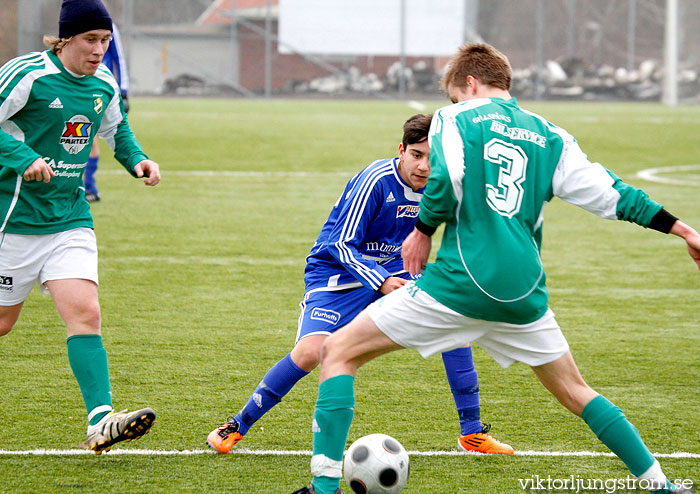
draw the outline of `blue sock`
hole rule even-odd
[[[461,431],[462,435],[482,432],[482,425],[480,419],[480,411],[478,377],[473,361],[471,347],[466,347],[453,350],[442,354],[447,377],[454,399],[458,413]]]
[[[240,425],[238,432],[245,435],[251,426],[274,406],[278,404],[281,400],[293,387],[299,380],[308,374],[294,363],[289,353],[268,371],[243,408],[234,418]]]
[[[87,193],[98,193],[95,176],[98,167],[98,163],[99,157],[90,157],[86,165],[84,177],[85,189]]]

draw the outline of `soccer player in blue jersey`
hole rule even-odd
[[[125,56],[121,42],[119,31],[115,23],[113,24],[112,39],[104,55],[102,62],[112,73],[117,81],[122,98],[125,113],[129,112],[129,102],[128,97],[129,79]],[[88,202],[95,202],[101,199],[98,189],[95,176],[98,168],[98,164],[100,156],[98,139],[93,140],[93,142],[85,170],[84,178],[85,186],[85,197]]]
[[[321,346],[328,336],[349,322],[369,304],[400,287],[413,278],[403,269],[400,246],[417,221],[420,200],[430,172],[428,137],[431,115],[417,114],[406,120],[398,157],[375,161],[351,179],[332,210],[307,258],[305,273],[306,291],[302,302],[295,348],[268,371],[243,408],[234,418],[211,432],[206,441],[220,453],[227,453],[248,432],[249,428],[288,393],[296,383],[319,364]],[[513,448],[496,440],[488,434],[489,426],[483,426],[480,417],[478,381],[470,347],[466,346],[442,354],[448,379],[458,410],[461,432],[458,444],[464,450],[495,454],[513,454]]]

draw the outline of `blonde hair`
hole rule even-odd
[[[466,77],[470,75],[484,84],[508,91],[511,85],[512,71],[509,61],[505,55],[492,46],[484,43],[463,44],[449,63],[448,69],[441,81],[442,89],[447,91],[448,86],[466,87]]]
[[[51,49],[52,53],[57,54],[61,51],[66,44],[72,39],[70,38],[59,38],[55,36],[48,35],[44,35],[43,40],[44,45]]]

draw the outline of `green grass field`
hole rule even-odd
[[[93,206],[99,248],[103,337],[109,355],[115,408],[151,407],[159,414],[152,432],[137,442],[115,447],[114,451],[156,450],[169,451],[202,450],[208,432],[238,411],[268,368],[291,349],[295,336],[305,257],[347,179],[374,159],[395,156],[403,121],[416,111],[404,103],[368,101],[290,101],[134,99],[129,119],[146,152],[163,167],[163,181],[153,190],[120,171],[105,146],[98,176],[103,201]],[[700,452],[698,384],[700,380],[700,273],[686,254],[683,241],[631,225],[605,221],[557,199],[546,208],[543,253],[553,308],[586,380],[625,411],[655,453]],[[65,329],[49,298],[33,291],[14,330],[0,341],[0,492],[229,493],[288,493],[309,481],[309,455],[237,454],[147,455],[20,455],[7,453],[40,449],[74,450],[85,435],[85,409],[66,357]],[[669,108],[637,104],[522,104],[575,134],[585,152],[633,185],[639,186],[685,222],[700,228],[700,168],[669,173],[680,185],[645,182],[634,175],[641,169],[699,163],[700,107]],[[388,355],[361,368],[357,383],[357,408],[349,440],[376,431],[397,437],[409,451],[455,451],[459,427],[439,355],[424,361],[413,351]],[[582,421],[559,407],[523,364],[503,371],[478,347],[474,354],[480,379],[483,420],[493,424],[493,434],[519,451],[606,451]],[[518,480],[534,477],[604,479],[626,478],[627,470],[615,457],[533,456],[414,456],[407,493],[525,493]],[[254,427],[239,447],[255,451],[306,451],[311,449],[311,417],[318,379],[315,371]],[[660,458],[668,478],[700,480],[700,458]],[[443,105],[443,101],[425,102],[429,112]]]

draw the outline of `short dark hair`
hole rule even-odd
[[[463,44],[449,63],[447,71],[441,81],[442,89],[447,91],[449,85],[460,87],[466,87],[466,77],[470,75],[477,79],[481,83],[508,91],[511,85],[512,71],[508,58],[502,53],[492,46],[484,43]]]
[[[432,114],[417,114],[410,117],[403,125],[403,138],[402,140],[403,148],[406,149],[408,145],[423,142],[428,138],[432,118]]]

